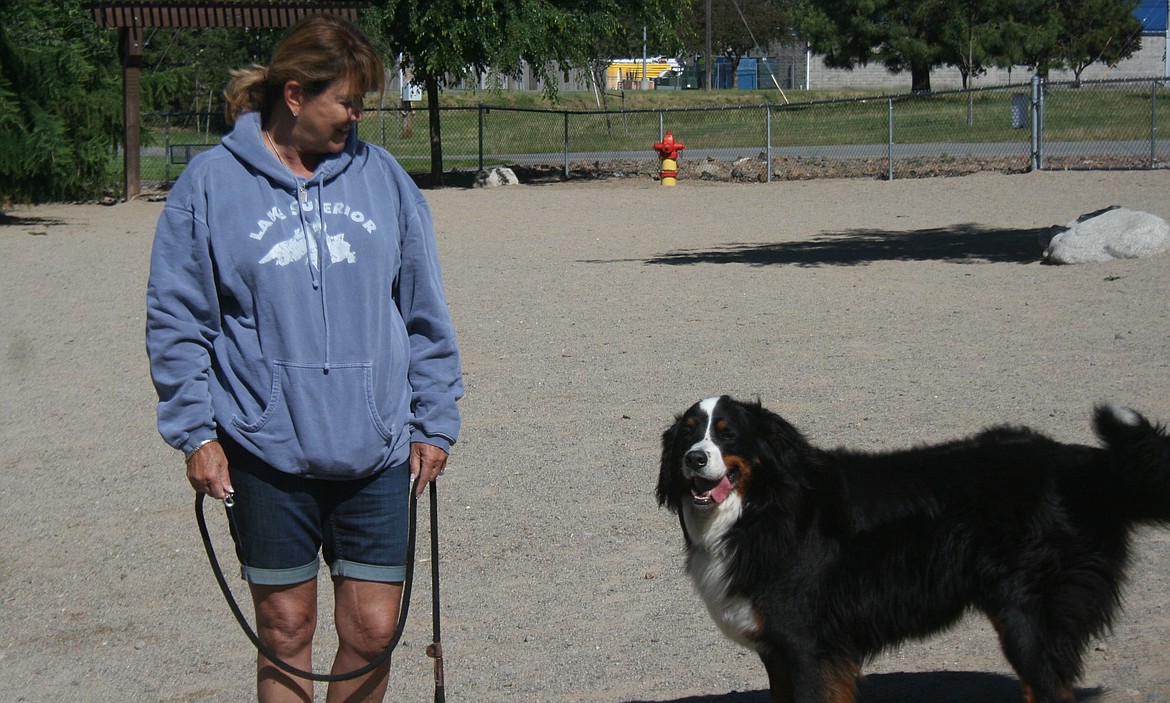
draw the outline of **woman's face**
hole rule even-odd
[[[330,85],[325,91],[313,97],[306,96],[302,99],[295,129],[299,151],[304,154],[315,154],[338,153],[344,148],[350,129],[362,120],[364,107],[360,98],[355,98],[349,81],[339,80]]]

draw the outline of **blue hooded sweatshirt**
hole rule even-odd
[[[244,113],[221,144],[192,160],[172,189],[156,229],[147,296],[146,343],[158,400],[159,434],[172,446],[187,453],[222,432],[274,468],[293,474],[324,479],[357,479],[408,460],[410,442],[427,442],[449,451],[461,425],[456,403],[463,393],[460,363],[442,283],[429,207],[408,175],[385,149],[362,143],[353,129],[343,152],[325,157],[309,180],[294,176],[264,145],[259,114]]]

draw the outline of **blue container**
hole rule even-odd
[[[743,90],[756,90],[758,85],[757,58],[742,58],[737,66],[736,75],[736,88]]]

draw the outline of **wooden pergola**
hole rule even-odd
[[[304,17],[315,14],[333,14],[355,22],[359,10],[369,6],[369,2],[353,1],[292,1],[252,2],[164,0],[160,2],[91,2],[86,5],[99,26],[118,29],[123,72],[124,112],[124,146],[125,196],[128,201],[141,193],[140,167],[141,163],[140,73],[143,51],[145,28],[281,28],[291,26]]]

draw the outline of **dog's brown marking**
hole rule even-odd
[[[751,481],[752,465],[745,457],[737,455],[725,455],[724,462],[729,474],[732,471],[738,471],[739,475],[733,488],[733,490],[742,497],[744,495],[747,484]]]
[[[1068,686],[1062,686],[1055,691],[1057,695],[1060,699],[1069,703],[1073,703],[1076,699],[1074,690]],[[1021,682],[1021,686],[1023,697],[1026,703],[1037,703],[1038,698],[1033,687],[1026,683]]]
[[[826,695],[825,703],[855,703],[858,693],[857,678],[860,673],[860,666],[858,662],[852,661],[830,663],[821,669],[824,678]]]

